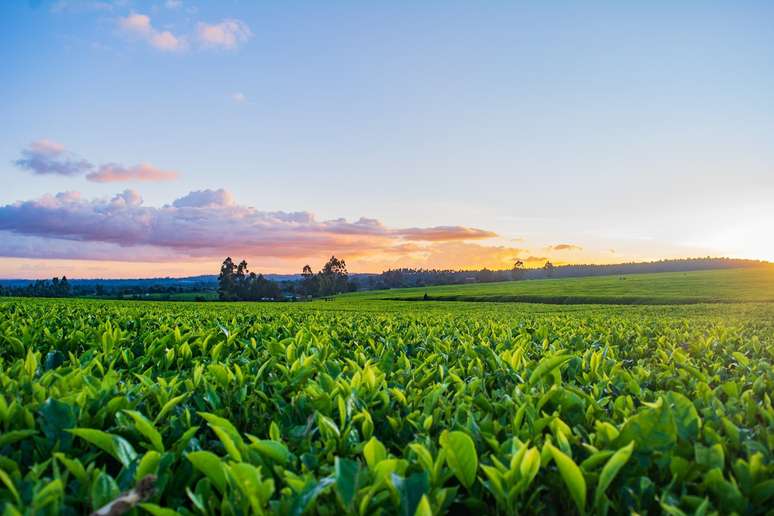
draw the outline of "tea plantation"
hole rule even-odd
[[[0,508],[7,514],[116,514],[128,510],[138,514],[482,514],[771,514],[774,503],[774,305],[745,303],[675,306],[623,306],[371,301],[257,304],[117,302],[13,299],[0,301]]]

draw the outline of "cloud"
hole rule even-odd
[[[401,231],[401,235],[412,240],[426,241],[473,240],[491,238],[498,236],[496,233],[479,229],[455,226],[441,226],[430,228],[410,228]]]
[[[423,256],[446,263],[460,263],[465,258],[470,266],[486,255],[488,264],[512,261],[516,248],[488,247],[466,242],[492,233],[481,230],[457,226],[400,229],[387,227],[377,220],[366,218],[350,221],[343,219],[319,220],[310,212],[263,211],[236,203],[230,192],[221,189],[194,191],[162,207],[145,206],[139,194],[133,190],[126,190],[109,199],[86,199],[76,192],[66,192],[0,206],[0,256],[29,256],[39,258],[98,259],[108,255],[113,260],[136,261],[169,260],[173,257],[205,258],[232,255],[262,258],[298,259],[309,257],[324,257],[332,253],[342,254],[348,258]]]
[[[21,151],[22,157],[13,163],[18,167],[38,175],[55,175],[72,176],[81,174],[92,169],[93,165],[88,161],[78,158],[66,151],[63,145],[49,140],[42,139],[31,143]]]
[[[67,152],[62,144],[48,140],[42,139],[31,143],[21,151],[22,158],[12,162],[19,168],[30,171],[37,175],[52,175],[74,176],[88,172],[86,179],[90,181],[103,183],[112,182],[138,181],[149,182],[172,181],[180,175],[174,171],[165,171],[146,163],[128,167],[115,163],[102,164],[95,171],[95,166],[87,160],[77,158],[71,153]]]
[[[245,95],[240,92],[236,92],[231,95],[231,98],[234,102],[239,103],[243,103],[247,100]]]
[[[253,34],[247,24],[239,20],[233,19],[225,19],[219,23],[213,24],[209,24],[201,22],[197,25],[197,36],[199,41],[203,46],[208,47],[226,49],[234,49],[244,43],[251,38]]]
[[[149,16],[137,13],[133,13],[127,16],[119,18],[118,24],[120,29],[126,33],[135,37],[142,39],[155,48],[164,51],[172,52],[184,50],[187,47],[185,38],[175,35],[171,32],[166,30],[159,30],[153,27]]]
[[[146,163],[141,164],[130,167],[125,167],[119,164],[110,163],[101,165],[97,171],[89,173],[85,178],[90,181],[103,183],[110,182],[118,182],[135,181],[154,182],[169,181],[177,179],[179,173],[172,171],[164,171]]]
[[[572,244],[557,244],[549,247],[550,250],[559,251],[581,251],[583,248],[580,246]]]
[[[182,0],[166,0],[164,6],[168,9],[176,9],[180,8],[183,4]]]
[[[223,189],[213,190],[208,189],[206,190],[193,191],[186,195],[177,199],[173,202],[172,206],[176,208],[213,208],[234,206],[235,202],[231,193]]]

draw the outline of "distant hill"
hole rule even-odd
[[[199,285],[216,288],[218,275],[197,275],[199,276],[182,277],[178,278],[170,277],[139,278],[111,279],[94,278],[86,279],[67,279],[72,286],[92,287],[96,285],[101,285],[108,288],[118,288],[158,286],[176,286],[187,287]],[[300,274],[263,274],[267,279],[280,282],[285,281],[298,281],[302,278]],[[23,287],[35,281],[34,279],[0,279],[0,286],[13,287]],[[364,274],[354,273],[352,277],[372,276],[372,274]]]
[[[433,284],[482,283],[520,279],[540,279],[550,276],[555,278],[662,272],[676,272],[721,269],[774,267],[771,262],[756,260],[706,257],[656,261],[598,265],[590,264],[556,265],[548,272],[543,268],[525,268],[517,275],[511,270],[454,270],[396,269],[379,273],[351,273],[350,278],[360,290],[429,285]],[[67,279],[73,287],[93,287],[97,285],[112,289],[119,288],[180,287],[189,290],[196,288],[207,290],[217,289],[217,275],[200,275],[180,278],[167,277],[114,279]],[[264,274],[267,279],[279,282],[295,282],[301,279],[301,274]],[[32,279],[0,279],[0,287],[23,287],[36,281]],[[400,284],[391,285],[390,281],[399,275]]]

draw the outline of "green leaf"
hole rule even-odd
[[[360,469],[360,463],[349,459],[336,457],[334,462],[335,476],[336,483],[335,488],[342,504],[347,512],[352,512],[354,500],[357,492]]]
[[[217,427],[225,429],[233,437],[238,437],[239,433],[236,427],[227,419],[210,413],[204,412],[199,412],[198,414],[207,421],[210,427]]]
[[[317,420],[318,426],[321,432],[324,435],[338,439],[342,436],[338,427],[334,421],[328,417],[318,412],[317,416]]]
[[[187,394],[182,394],[171,399],[165,403],[159,413],[154,420],[154,424],[157,424],[161,420],[173,409],[184,400],[187,396]]]
[[[226,477],[221,460],[218,456],[208,451],[197,451],[188,453],[187,457],[194,467],[208,478],[220,493],[224,493],[226,482]]]
[[[124,467],[129,467],[138,455],[130,443],[120,436],[114,436],[113,441],[113,445],[115,456]]]
[[[599,507],[601,501],[607,488],[612,482],[619,471],[628,461],[634,448],[634,442],[632,441],[626,446],[618,450],[612,455],[603,468],[600,474],[595,493],[594,502],[595,507]]]
[[[237,463],[229,466],[228,469],[236,483],[237,487],[242,491],[243,495],[249,499],[253,514],[261,514],[263,508],[268,501],[274,491],[274,483],[273,479],[263,480],[260,468],[247,463]]]
[[[64,494],[64,488],[60,479],[56,479],[46,484],[43,488],[36,492],[33,498],[33,505],[35,509],[41,509],[61,499]]]
[[[74,428],[67,431],[85,440],[91,444],[101,449],[112,456],[116,456],[113,445],[113,441],[114,435],[100,430],[85,428]]]
[[[61,462],[72,475],[84,486],[89,486],[89,477],[82,463],[77,459],[70,459],[63,453],[59,452],[54,454],[54,457]]]
[[[154,516],[178,516],[180,513],[172,509],[159,506],[159,505],[151,503],[140,503],[139,506],[140,507]]]
[[[114,499],[119,496],[120,490],[114,479],[104,472],[100,472],[92,484],[91,492],[92,508],[95,511],[109,503]]]
[[[73,436],[64,429],[76,427],[77,423],[77,417],[75,407],[55,399],[48,399],[41,407],[39,411],[42,432],[52,444],[59,440],[60,444],[60,450],[67,450],[71,445]]]
[[[11,431],[5,432],[0,435],[0,447],[1,447],[15,443],[36,434],[38,432],[35,430],[15,430]]]
[[[551,372],[556,368],[560,366],[574,357],[574,355],[560,355],[542,359],[530,376],[528,382],[528,386],[533,386],[543,377]]]
[[[474,442],[466,433],[458,431],[444,432],[441,437],[441,444],[446,452],[446,459],[447,463],[459,481],[469,490],[475,481],[478,467],[478,459]]]
[[[540,451],[534,447],[527,450],[519,466],[519,470],[522,477],[526,479],[526,484],[528,485],[538,473],[540,466]]]
[[[283,466],[287,464],[290,459],[290,453],[287,447],[282,443],[271,440],[261,440],[248,436],[253,441],[249,446],[257,451],[264,457],[274,461]]]
[[[413,516],[423,496],[429,492],[429,478],[427,472],[423,471],[418,473],[413,474],[407,478],[403,478],[396,474],[392,474],[392,482],[398,492],[400,499],[400,516]]]
[[[156,473],[162,456],[156,450],[150,450],[143,456],[138,465],[135,475],[136,481],[139,481],[147,475]]]
[[[695,460],[697,464],[704,466],[709,469],[717,468],[721,470],[724,468],[725,458],[723,447],[720,443],[714,445],[710,447],[705,447],[699,443],[695,443],[694,448]]]
[[[656,451],[668,451],[676,444],[677,430],[670,409],[664,405],[662,397],[655,404],[642,410],[637,414],[628,418],[615,442],[615,446],[622,447],[634,440],[638,453],[646,454]]]
[[[698,438],[701,427],[701,420],[693,403],[685,396],[676,392],[668,392],[665,397],[667,403],[672,411],[677,432],[679,438],[688,442],[692,442]]]
[[[142,414],[140,412],[131,410],[125,410],[124,412],[130,416],[135,422],[135,429],[145,437],[146,437],[153,448],[161,454],[165,451],[161,435],[156,429],[153,423]]]
[[[413,516],[433,516],[432,510],[428,499],[426,495],[422,495],[421,499]]]
[[[69,429],[68,431],[101,449],[121,462],[125,467],[130,465],[136,459],[137,454],[133,447],[125,439],[120,436],[94,429],[82,428]]]
[[[376,437],[372,437],[366,444],[363,450],[363,454],[370,469],[373,469],[378,463],[387,458],[387,452],[384,446]]]
[[[242,462],[242,455],[228,431],[222,427],[216,426],[211,426],[212,430],[218,437],[224,446],[224,447],[231,458],[238,462]]]
[[[586,483],[581,470],[573,461],[573,460],[558,449],[549,443],[546,443],[551,456],[555,462],[564,481],[581,515],[585,512],[586,494]]]
[[[326,477],[317,482],[310,479],[298,495],[297,494],[294,498],[292,506],[289,512],[293,516],[302,516],[305,511],[318,496],[329,486],[336,481],[330,477]]]
[[[16,501],[17,504],[21,504],[21,499],[18,491],[13,481],[7,473],[0,468],[0,480],[7,488],[11,493]]]

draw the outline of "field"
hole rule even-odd
[[[774,384],[774,304],[772,300],[771,278],[756,271],[719,272],[541,281],[352,294],[331,302],[250,304],[8,299],[0,301],[0,501],[6,514],[82,514],[102,507],[133,488],[127,501],[140,514],[471,514],[569,514],[574,513],[767,514],[774,501],[774,412],[770,402]],[[655,305],[508,303],[463,301],[484,296],[659,297]],[[427,289],[429,296],[459,296],[460,302],[384,300],[389,297],[421,297]],[[680,304],[687,298],[724,301],[716,304]]]
[[[561,304],[676,304],[750,302],[774,302],[774,267],[762,268],[701,271],[571,278],[441,286],[355,293],[350,295],[359,299],[404,299],[421,300],[426,292],[433,300],[523,302]]]

